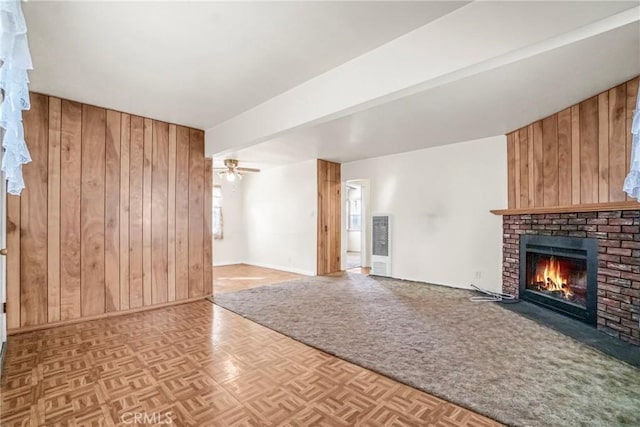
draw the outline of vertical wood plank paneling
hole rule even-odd
[[[529,192],[529,152],[528,133],[526,128],[522,128],[518,133],[519,134],[520,154],[520,169],[518,172],[520,175],[520,207],[530,207],[529,200],[530,199]]]
[[[581,169],[581,203],[598,203],[599,188],[598,175],[599,171],[598,162],[598,122],[597,97],[593,97],[580,103],[580,147],[581,151],[580,155]]]
[[[204,225],[203,206],[204,184],[204,136],[202,132],[194,130],[190,130],[189,176],[189,297],[195,297],[203,295],[204,291],[203,250],[204,241],[203,237]]]
[[[516,203],[515,178],[516,173],[515,166],[515,133],[511,133],[507,135],[507,152],[508,168],[507,172],[508,186],[508,205],[509,209],[516,209]],[[318,183],[323,182],[326,174],[324,170],[326,166],[320,162],[318,164]],[[320,199],[319,204],[323,202]]]
[[[580,122],[579,105],[571,106],[571,151],[572,161],[571,165],[572,187],[572,204],[576,205],[580,204],[581,196],[581,165],[580,134]]]
[[[317,274],[322,275],[340,271],[341,267],[340,256],[341,201],[341,187],[340,164],[335,163],[322,160],[318,160],[317,165],[318,203],[317,252]]]
[[[533,125],[529,125],[526,129],[527,129],[528,152],[528,204],[527,206],[531,207],[535,206],[535,198],[534,194],[535,192],[534,169],[534,148]]]
[[[20,241],[20,210],[21,200],[19,196],[7,195],[6,207],[7,219],[6,241],[8,252],[6,263],[6,280],[7,294],[6,298],[7,308],[7,329],[19,329],[21,324],[20,320],[21,308],[20,304],[21,274],[20,266],[21,262]]]
[[[48,182],[47,221],[48,225],[47,268],[48,295],[47,299],[48,307],[48,322],[59,321],[61,316],[60,303],[60,210],[60,169],[61,165],[60,161],[61,113],[61,102],[59,98],[50,97],[49,101],[48,158]]]
[[[176,154],[177,132],[177,126],[171,123],[169,126],[168,179],[168,209],[167,213],[168,231],[168,301],[175,301],[176,297]]]
[[[559,205],[566,206],[572,204],[572,156],[571,133],[571,109],[566,109],[558,113],[558,181],[559,185],[558,198]]]
[[[533,166],[534,182],[534,203],[535,207],[540,207],[544,206],[544,168],[543,145],[543,133],[542,122],[538,121],[533,124],[533,136],[534,162]]]
[[[61,238],[60,245],[61,321],[79,318],[81,314],[81,266],[80,261],[81,245],[81,168],[82,146],[81,142],[82,120],[82,107],[80,103],[62,100],[61,109],[61,183],[64,183],[60,194],[61,216],[60,228]]]
[[[153,130],[152,171],[152,209],[151,213],[152,221],[152,304],[164,303],[168,301],[168,181],[169,135],[169,127],[167,123],[153,121]]]
[[[520,143],[519,132],[515,131],[517,132],[513,132],[514,138],[514,174],[515,204],[516,208],[522,207],[521,204],[521,155],[520,150],[521,146]]]
[[[517,145],[520,141],[519,150],[507,151],[508,170],[520,168],[520,176],[509,174],[509,207],[515,207],[517,202],[513,197],[519,200],[519,207],[566,206],[593,203],[613,203],[630,200],[622,190],[623,183],[628,171],[631,152],[631,137],[630,130],[640,77],[631,80],[544,119],[507,134],[508,141],[514,138]],[[526,135],[528,142],[528,189],[524,182],[525,159],[523,154],[524,148],[522,140]],[[543,159],[544,174],[540,173],[539,159]],[[556,143],[554,143],[554,121],[557,122]],[[520,198],[514,188],[519,182]],[[527,188],[529,192],[529,200],[525,198]]]
[[[82,171],[81,194],[81,308],[82,317],[101,314],[105,312],[105,149],[106,113],[104,109],[83,104],[82,131]]]
[[[48,148],[49,118],[48,97],[37,94],[31,94],[31,109],[24,113],[25,140],[29,141],[29,145],[32,161],[23,168],[24,181],[26,186],[21,195],[21,252],[21,283],[20,288],[21,326],[30,326],[48,322],[47,308],[47,232],[47,226]]]
[[[130,209],[129,216],[129,258],[130,280],[129,285],[130,289],[129,302],[130,308],[137,308],[143,306],[143,225],[144,153],[144,122],[141,117],[131,116],[130,121],[130,157],[129,190]]]
[[[544,206],[558,206],[559,185],[558,176],[558,148],[557,115],[546,118],[542,121],[543,135],[543,158],[544,170],[543,174],[544,186]]]
[[[609,192],[609,97],[607,92],[598,95],[598,169],[598,201],[601,203],[608,202],[610,197]]]
[[[204,132],[40,94],[32,94],[32,109],[25,114],[24,125],[33,161],[23,168],[27,187],[21,197],[7,197],[7,326],[11,333],[48,323],[115,314],[122,311],[212,294],[212,262],[211,219],[212,162],[204,158]]]
[[[640,77],[636,77],[625,84],[626,88],[626,120],[625,131],[626,147],[625,170],[626,175],[629,172],[632,146],[632,137],[631,130],[633,118],[633,113],[636,107],[637,98],[639,89]],[[629,197],[625,192],[625,199],[628,200],[637,200],[636,199]]]
[[[607,145],[607,155],[604,159],[601,155],[600,161],[605,162],[607,175],[600,178],[608,181],[608,192],[609,200],[613,202],[626,200],[626,195],[622,190],[627,168],[619,167],[627,164],[626,147],[626,87],[622,85],[610,90],[608,94],[609,98],[608,113],[608,134],[604,135],[600,145]]]
[[[120,139],[120,200],[119,204],[120,218],[120,239],[119,243],[120,251],[120,264],[119,268],[120,276],[120,309],[125,310],[130,308],[129,298],[130,292],[129,235],[130,237],[129,220],[130,211],[129,198],[130,149],[130,129],[131,119],[130,115],[123,113],[121,118]]]
[[[204,252],[203,256],[204,262],[203,266],[204,270],[204,295],[211,295],[213,291],[213,285],[212,270],[213,266],[212,261],[212,178],[213,180],[212,171],[212,159],[205,159],[204,174],[204,201],[203,205],[204,225]]]
[[[120,311],[120,180],[121,144],[121,113],[107,109],[106,116],[105,167],[105,312]]]
[[[144,158],[143,179],[143,273],[143,304],[147,306],[152,304],[152,275],[151,234],[152,226],[151,222],[152,206],[151,202],[152,198],[152,174],[153,128],[153,120],[144,118],[144,147],[143,154]]]
[[[189,294],[189,180],[189,156],[190,150],[189,137],[189,129],[178,125],[176,133],[176,247],[176,300],[188,298]]]

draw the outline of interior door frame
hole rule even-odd
[[[347,270],[348,234],[348,228],[347,207],[346,207],[348,195],[347,186],[349,183],[358,184],[361,188],[361,221],[360,268],[371,268],[371,229],[370,220],[371,216],[370,207],[371,183],[369,178],[357,178],[343,181],[342,186],[344,196],[342,202],[341,215],[343,223],[341,229],[342,270]]]

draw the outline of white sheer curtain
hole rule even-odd
[[[630,171],[625,180],[623,189],[629,196],[640,200],[640,92],[639,90],[636,106],[633,115],[633,119],[631,128],[632,136],[632,147],[631,156]]]
[[[2,165],[2,170],[7,181],[7,193],[19,195],[24,187],[24,183],[22,175],[22,165],[32,161],[24,139],[24,131],[22,121],[22,111],[30,108],[27,71],[33,68],[27,40],[27,30],[26,25],[19,1],[9,0],[0,0],[0,90],[2,94],[2,101],[0,105],[0,126],[3,130],[2,146],[5,150]]]

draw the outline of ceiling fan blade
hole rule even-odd
[[[260,172],[260,169],[250,168],[245,168],[240,167],[236,168],[236,170],[242,172]]]

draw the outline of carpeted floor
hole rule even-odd
[[[345,273],[339,277],[307,278],[274,285],[215,296],[215,303],[298,340],[511,425],[524,426],[640,426],[640,370],[596,351],[568,337],[493,303],[471,303],[467,291],[432,285]]]

